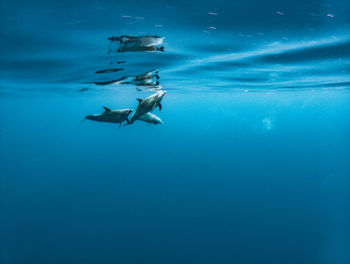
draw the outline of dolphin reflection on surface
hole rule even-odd
[[[93,84],[98,85],[109,85],[113,84],[117,85],[124,84],[131,84],[144,88],[157,90],[162,89],[162,86],[158,83],[160,78],[158,74],[158,70],[153,70],[141,74],[139,75],[134,75],[124,76],[118,79],[103,81],[92,82]],[[155,82],[154,79],[158,79]]]
[[[164,47],[163,46],[159,47],[157,47],[157,45],[161,45],[163,43],[164,37],[154,35],[140,36],[120,35],[122,36],[113,36],[108,38],[111,42],[109,49],[109,54],[111,51],[111,46],[113,42],[119,42],[120,46],[117,52],[145,52],[164,51]]]

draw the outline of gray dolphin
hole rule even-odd
[[[129,114],[134,110],[130,109],[126,109],[112,110],[104,106],[102,107],[106,110],[103,113],[99,114],[90,115],[86,116],[86,120],[87,119],[95,121],[102,122],[118,123],[120,124],[119,127],[120,127],[123,121],[127,121],[127,123],[129,123],[129,119],[128,118]]]
[[[147,113],[139,117],[138,120],[139,120],[152,124],[156,125],[159,124],[164,124],[162,120],[157,116],[154,114],[150,112]]]
[[[166,92],[167,91],[160,91],[150,96],[143,100],[141,99],[137,99],[139,102],[139,104],[136,110],[132,116],[130,120],[129,124],[131,124],[142,116],[149,112],[152,112],[158,106],[160,111],[162,108],[161,101]]]

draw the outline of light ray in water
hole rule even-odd
[[[315,41],[303,41],[290,43],[284,44],[286,43],[274,42],[266,47],[245,52],[231,53],[220,55],[216,55],[205,58],[194,59],[183,65],[172,68],[164,71],[166,72],[171,72],[183,70],[187,70],[210,63],[219,62],[230,62],[239,61],[256,58],[262,56],[278,54],[282,54],[289,51],[294,51],[306,49],[311,48],[315,48],[332,45],[337,45],[348,42],[350,38],[346,37],[340,37],[336,39],[332,38],[328,38],[322,39]]]

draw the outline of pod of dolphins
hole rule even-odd
[[[132,124],[137,120],[157,125],[158,124],[163,124],[163,121],[157,116],[151,112],[158,107],[160,111],[162,108],[161,102],[164,95],[165,95],[166,91],[160,91],[143,100],[138,98],[139,103],[136,110],[133,114],[129,120],[129,116],[133,111],[133,109],[122,109],[112,110],[104,106],[104,112],[99,114],[95,114],[86,116],[86,119],[95,121],[100,122],[119,123],[119,128],[125,120],[127,122],[124,126]]]
[[[138,120],[151,124],[157,125],[158,124],[163,124],[163,121],[159,117],[152,113],[157,108],[162,109],[162,105],[161,102],[166,92],[167,91],[159,91],[144,99],[137,98],[138,105],[134,113],[132,109],[117,109],[113,110],[103,105],[104,112],[97,114],[87,115],[86,119],[99,122],[117,123],[121,127],[123,122],[126,121],[124,126],[132,124]],[[163,44],[164,37],[154,36],[151,35],[138,37],[126,35],[114,36],[107,39],[112,42],[119,42],[120,46],[117,52],[140,51],[138,52],[153,51],[164,51],[164,46],[158,47],[157,46]],[[163,88],[159,85],[159,81],[153,81],[153,78],[159,79],[158,70],[154,70],[135,76],[125,76],[118,79],[108,81],[96,82],[92,82],[93,84],[98,85],[121,84],[132,84],[139,86],[148,87],[158,89]],[[124,70],[122,68],[113,68],[109,69],[105,69],[96,71],[97,74],[104,73],[110,73]],[[116,63],[125,63],[125,61],[119,61]],[[111,47],[110,45],[109,52],[110,54]],[[130,118],[128,117],[133,112]]]

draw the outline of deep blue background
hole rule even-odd
[[[289,263],[350,264],[350,76],[350,6],[348,1],[251,1],[148,1],[121,2],[117,1],[1,1],[0,122],[0,262],[5,264],[40,263],[160,263]],[[168,92],[164,98],[162,111],[154,110],[166,124],[157,126],[140,123],[118,129],[118,125],[81,121],[86,115],[101,112],[103,104],[111,108],[137,108],[136,98],[145,98],[153,92],[148,90],[137,91],[134,85],[95,86],[86,82],[116,79],[126,75],[135,75],[159,68],[160,83]],[[143,53],[107,54],[109,42],[105,39],[114,34],[156,34],[165,36],[165,53]],[[116,60],[126,60],[122,72],[98,75],[94,71],[115,66]]]

